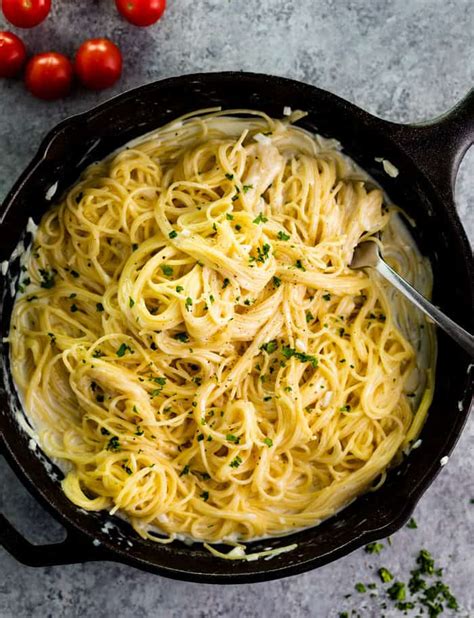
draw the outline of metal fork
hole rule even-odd
[[[474,357],[474,336],[458,325],[430,302],[397,273],[385,262],[380,254],[377,244],[371,241],[367,241],[359,244],[355,249],[352,260],[349,266],[354,269],[374,268],[415,306],[424,313],[450,336],[455,341],[469,353],[471,357]]]

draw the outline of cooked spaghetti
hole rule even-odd
[[[431,279],[428,263],[420,257],[411,238],[379,188],[339,150],[337,143],[314,135],[292,124],[304,115],[297,112],[279,121],[252,110],[205,110],[188,115],[144,137],[87,170],[60,203],[44,215],[26,260],[20,289],[14,306],[10,335],[12,372],[42,450],[64,467],[63,490],[71,501],[86,510],[105,510],[125,516],[140,535],[164,542],[183,536],[206,541],[245,540],[286,533],[316,524],[340,510],[358,495],[383,483],[386,469],[418,435],[431,399],[433,354],[430,350],[430,326],[382,283],[375,272],[353,271],[347,266],[359,239],[375,238],[391,264],[428,295]]]

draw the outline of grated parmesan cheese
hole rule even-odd
[[[58,186],[58,182],[57,181],[52,185],[50,186],[45,195],[45,199],[48,201],[51,201],[55,194],[57,190]]]
[[[259,143],[266,145],[271,145],[272,141],[268,136],[262,134],[262,133],[258,133],[254,135],[254,140],[258,142]]]
[[[384,170],[390,177],[395,178],[399,175],[399,171],[397,167],[394,165],[388,160],[380,157],[375,157],[375,161],[382,163],[383,168]]]

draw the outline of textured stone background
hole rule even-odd
[[[451,107],[474,83],[474,14],[471,0],[170,0],[164,20],[148,30],[139,30],[120,21],[110,0],[56,0],[54,12],[45,23],[24,36],[32,50],[56,49],[72,52],[81,38],[107,34],[120,44],[126,57],[123,79],[113,90],[99,94],[80,92],[63,102],[48,104],[30,98],[20,83],[0,81],[0,200],[33,154],[42,136],[58,121],[126,89],[162,77],[203,70],[240,69],[284,75],[309,82],[332,91],[382,117],[398,121],[416,121],[436,116]],[[474,507],[473,464],[474,424],[471,419],[451,459],[416,509],[417,530],[403,529],[392,537],[392,547],[384,550],[383,558],[371,557],[360,550],[342,560],[311,573],[271,583],[226,588],[174,582],[122,566],[105,563],[39,569],[25,568],[0,549],[0,617],[141,616],[175,617],[220,616],[336,617],[344,611],[356,607],[364,618],[382,615],[377,602],[353,591],[354,581],[370,581],[370,567],[384,565],[400,575],[407,574],[420,547],[431,549],[463,606],[462,616],[472,615],[474,599]],[[61,538],[60,529],[25,492],[0,458],[0,507],[29,538],[38,542]],[[456,188],[457,203],[470,239],[474,241],[474,149],[464,160]]]

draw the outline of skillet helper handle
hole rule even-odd
[[[86,540],[69,531],[65,540],[58,543],[39,545],[31,543],[21,535],[7,519],[4,515],[0,515],[0,545],[18,561],[28,566],[39,567],[73,564],[91,561],[108,559],[105,551],[93,546]]]
[[[469,147],[474,144],[474,89],[471,89],[464,98],[446,113],[428,122],[408,125],[391,124],[389,132],[400,143],[440,194],[445,199],[453,200],[454,190],[457,173],[462,160]]]

